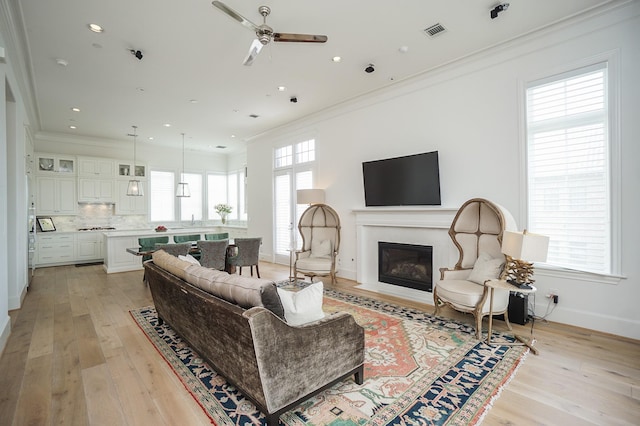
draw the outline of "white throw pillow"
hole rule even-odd
[[[500,276],[504,263],[504,258],[493,258],[487,253],[481,252],[477,259],[471,272],[467,280],[483,285],[486,280],[496,279]]]
[[[311,251],[310,257],[329,257],[331,254],[331,240],[320,240],[322,241],[312,240]]]
[[[180,255],[179,254],[178,259],[182,260],[201,266],[200,262],[191,255],[189,254],[185,255]]]
[[[286,322],[290,325],[295,326],[322,319],[325,315],[322,309],[323,297],[323,281],[312,284],[305,288],[297,292],[285,290],[280,288],[277,289],[279,295],[284,309]]]

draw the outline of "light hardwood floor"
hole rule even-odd
[[[209,420],[130,317],[128,310],[152,304],[149,290],[142,281],[142,271],[107,275],[100,266],[38,268],[22,309],[11,312],[12,332],[0,361],[0,425],[208,425]],[[535,329],[540,356],[529,355],[515,376],[502,393],[484,420],[485,425],[600,425],[640,424],[640,342],[557,324],[536,322]],[[354,282],[340,279],[337,285],[341,290],[366,295],[432,312],[432,306],[353,289]],[[286,279],[289,268],[268,263],[260,263],[262,278]],[[473,324],[472,317],[444,309],[443,314]],[[514,325],[519,334],[529,333],[529,327]],[[503,322],[497,321],[493,323],[498,330],[505,330]]]

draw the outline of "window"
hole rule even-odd
[[[180,197],[180,216],[182,221],[202,220],[203,208],[203,193],[202,174],[184,173],[182,175],[182,181],[189,184],[190,197]]]
[[[216,220],[220,218],[214,207],[218,204],[227,203],[227,176],[224,174],[208,174],[207,179],[208,205],[208,220]]]
[[[275,245],[276,261],[282,263],[289,263],[289,249],[302,246],[296,228],[299,218],[308,206],[296,204],[296,190],[301,189],[308,189],[313,188],[313,170],[315,158],[315,140],[312,139],[274,149],[274,206],[275,228]]]
[[[612,273],[611,251],[612,243],[609,143],[608,75],[606,62],[529,84],[526,90],[528,222],[531,231],[551,236],[547,263],[562,267],[605,274]]]
[[[170,221],[174,221],[175,217],[175,191],[174,172],[152,171],[150,173],[150,218],[151,222]]]

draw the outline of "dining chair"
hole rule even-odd
[[[187,243],[159,245],[156,245],[156,249],[163,250],[168,253],[176,257],[180,255],[186,256],[189,252],[191,248],[192,244],[189,242],[185,242]]]
[[[200,234],[193,234],[189,235],[174,235],[173,238],[174,242],[177,243],[195,242],[200,240]]]
[[[228,239],[223,239],[221,240],[214,240],[210,241],[202,240],[197,242],[197,246],[200,252],[200,262],[201,266],[218,270],[225,270],[226,262],[226,255],[228,244]]]
[[[239,268],[239,274],[242,275],[242,266],[251,266],[251,276],[253,276],[253,267],[255,266],[258,278],[260,278],[259,267],[259,252],[262,241],[262,237],[256,237],[254,238],[234,238],[234,244],[237,248],[237,255],[229,259],[230,264]]]
[[[138,238],[138,242],[141,251],[150,250],[155,249],[157,244],[166,244],[170,241],[168,236],[163,236],[161,237],[150,237]],[[151,259],[151,255],[144,255],[142,259],[143,262]]]
[[[216,233],[212,234],[204,234],[205,240],[220,240],[229,239],[229,233]]]

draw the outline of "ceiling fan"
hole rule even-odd
[[[257,9],[264,19],[262,25],[257,25],[252,22],[220,1],[213,1],[212,4],[226,14],[246,27],[253,30],[257,37],[252,43],[248,54],[243,63],[247,66],[251,65],[263,46],[266,45],[272,41],[277,42],[292,42],[315,43],[325,43],[328,39],[326,35],[295,34],[291,33],[282,33],[274,32],[272,28],[266,24],[266,17],[270,14],[271,10],[268,6],[261,6]]]

